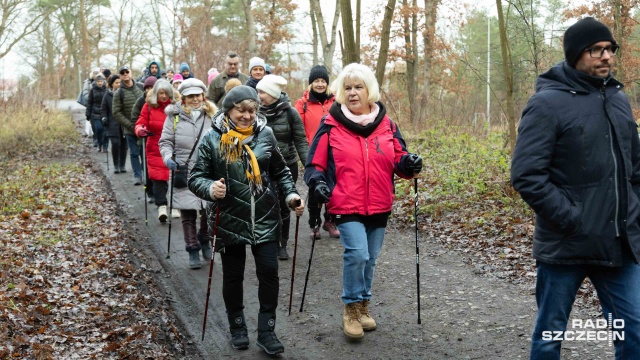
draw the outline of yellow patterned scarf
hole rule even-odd
[[[224,128],[220,143],[220,150],[222,157],[226,160],[227,164],[237,161],[244,158],[247,166],[246,175],[253,195],[259,194],[262,190],[262,182],[260,168],[254,153],[248,145],[254,134],[254,126],[246,128],[240,129],[235,128],[234,124],[229,121],[229,117],[225,115]]]

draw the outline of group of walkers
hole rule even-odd
[[[369,310],[374,271],[394,197],[393,174],[410,179],[420,173],[422,161],[417,154],[409,154],[396,124],[390,120],[380,99],[379,86],[372,71],[364,65],[350,64],[340,73],[330,89],[328,70],[320,64],[310,69],[309,87],[294,105],[285,91],[286,79],[272,72],[263,59],[254,56],[249,62],[249,75],[241,73],[239,55],[232,52],[226,56],[224,71],[209,70],[208,87],[191,73],[188,64],[182,63],[178,72],[162,70],[160,62],[151,61],[140,78],[134,81],[129,67],[124,66],[107,78],[100,72],[91,75],[86,119],[103,127],[96,126],[98,151],[106,151],[110,142],[115,173],[126,173],[125,160],[128,148],[135,185],[145,184],[150,198],[158,208],[158,220],[164,223],[169,216],[181,218],[190,269],[202,268],[201,258],[210,262],[214,251],[220,250],[223,274],[222,294],[227,312],[232,346],[237,349],[249,348],[249,336],[244,314],[243,284],[247,245],[251,248],[257,267],[259,304],[257,345],[270,355],[284,352],[284,346],[275,334],[276,311],[279,291],[278,260],[290,259],[287,250],[292,210],[299,217],[309,206],[311,238],[320,239],[320,226],[332,237],[340,238],[344,247],[343,290],[343,334],[352,339],[363,338],[363,331],[375,330],[376,323]],[[296,187],[299,170],[298,160],[302,163],[309,190],[308,205],[301,197]],[[179,214],[168,214],[168,201]],[[212,242],[212,231],[217,231],[217,242]],[[170,200],[167,194],[171,187],[173,196]]]
[[[193,77],[187,64],[181,64],[179,73],[168,75],[174,84],[163,78],[159,63],[151,62],[142,83],[148,95],[132,81],[128,66],[106,79],[98,72],[93,75],[86,115],[96,130],[98,151],[106,151],[104,134],[94,122],[101,120],[112,145],[115,171],[123,173],[125,148],[129,146],[136,185],[142,183],[138,140],[143,139],[155,205],[166,208],[169,173],[173,173],[174,207],[180,211],[190,268],[201,268],[200,256],[211,261],[214,249],[220,251],[223,274],[222,294],[228,318],[232,348],[248,349],[249,334],[244,312],[243,285],[247,245],[255,258],[259,301],[257,345],[270,355],[285,351],[275,332],[279,288],[278,259],[286,260],[291,210],[299,217],[308,205],[312,240],[319,238],[321,225],[333,237],[339,237],[343,246],[342,317],[343,333],[350,339],[359,339],[378,325],[371,311],[374,275],[394,197],[394,175],[410,180],[422,171],[422,157],[408,152],[399,128],[387,115],[373,71],[362,64],[348,64],[329,86],[329,73],[323,65],[310,68],[309,87],[293,106],[284,88],[287,80],[270,72],[264,61],[256,56],[249,61],[249,75],[240,73],[240,56],[229,52],[223,71],[208,78],[209,86]],[[623,324],[623,335],[613,336],[617,359],[636,359],[640,351],[640,265],[640,140],[628,98],[621,92],[622,86],[610,73],[619,46],[606,26],[589,16],[568,27],[563,40],[565,59],[538,78],[535,92],[523,112],[511,167],[511,183],[536,213],[533,253],[537,264],[536,296],[538,311],[530,351],[530,359],[559,359],[561,344],[576,294],[586,276],[593,282],[605,313],[614,324]],[[306,205],[296,188],[299,158],[302,163],[309,194]],[[166,222],[166,210],[159,210],[159,219]],[[211,229],[219,236],[213,245]]]

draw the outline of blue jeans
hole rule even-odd
[[[631,254],[625,254],[622,267],[608,267],[596,265],[555,265],[537,262],[537,273],[536,296],[538,307],[538,312],[532,339],[530,359],[543,359],[547,360],[560,359],[561,340],[543,340],[543,331],[567,331],[567,325],[572,306],[579,288],[585,278],[589,277],[597,292],[605,319],[611,314],[612,318],[624,320],[624,329],[615,328],[624,331],[624,341],[620,340],[614,337],[615,355],[616,360],[631,359],[638,359],[640,352],[640,266],[633,261]],[[584,329],[568,329],[575,331],[580,331]],[[587,327],[583,330],[595,330]]]
[[[138,145],[138,138],[134,135],[125,135],[129,149],[131,165],[134,173],[134,177],[142,177],[141,156],[142,152],[141,145]]]
[[[340,232],[340,238],[344,248],[343,257],[343,286],[342,299],[345,304],[357,302],[370,299],[372,295],[371,290],[377,258],[382,247],[385,231],[385,227],[379,227],[367,226],[360,222],[354,221],[352,222],[347,222],[337,225]]]

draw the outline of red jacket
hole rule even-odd
[[[301,98],[296,101],[295,107],[299,113],[303,123],[308,144],[310,145],[318,129],[322,117],[327,114],[331,106],[335,101],[335,97],[332,95],[323,103],[321,103],[312,96],[310,98],[310,91],[306,90]]]
[[[355,214],[367,216],[391,212],[395,195],[393,179],[394,173],[403,178],[412,178],[413,173],[405,170],[404,162],[408,155],[405,143],[397,127],[385,113],[384,106],[379,103],[380,113],[366,137],[345,126],[345,122],[350,122],[342,114],[338,103],[335,103],[319,129],[310,148],[304,179],[312,190],[318,181],[324,181],[332,190],[332,195],[327,207],[330,214],[338,215]],[[342,116],[342,120],[335,118]]]
[[[149,103],[145,103],[140,113],[140,115],[135,125],[136,133],[140,127],[144,126],[149,132],[154,134],[147,137],[145,150],[148,172],[150,180],[165,181],[169,181],[169,170],[164,163],[161,156],[158,145],[162,132],[165,121],[167,117],[164,111],[166,106],[170,104],[170,100],[164,103],[159,103],[159,107],[149,107]]]

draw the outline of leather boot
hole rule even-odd
[[[267,354],[272,355],[284,352],[284,347],[277,337],[274,331],[276,318],[275,313],[260,313],[258,316],[258,336],[257,345],[264,350]]]
[[[368,308],[370,301],[368,300],[364,300],[358,304],[360,304],[360,320],[362,327],[364,331],[371,331],[376,329],[377,325],[375,321],[372,317],[370,313]]]
[[[230,328],[231,338],[231,344],[234,349],[238,349],[242,350],[247,349],[249,345],[249,341],[247,328],[243,311],[230,315],[228,313],[228,319]]]
[[[288,239],[286,238],[282,238],[278,247],[278,258],[281,260],[287,260],[289,259],[289,255],[287,251],[287,247]]]
[[[364,337],[364,334],[361,322],[360,321],[360,311],[359,313],[360,303],[356,303],[345,304],[343,315],[343,331],[346,336],[350,339],[360,339]]]

